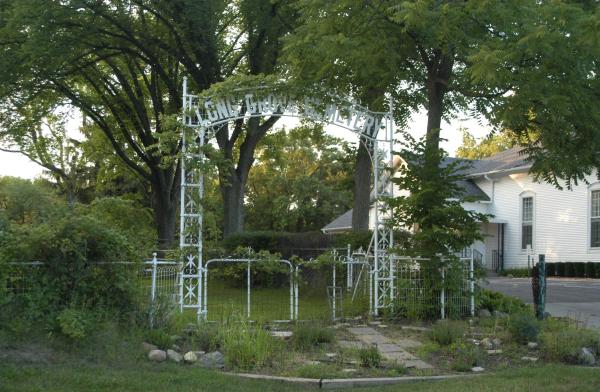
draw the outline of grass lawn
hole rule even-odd
[[[299,391],[307,388],[276,382],[268,382],[249,380],[201,369],[170,364],[154,364],[139,362],[136,366],[114,367],[81,364],[37,365],[10,364],[5,362],[0,365],[0,390],[4,392],[15,391],[199,391]],[[359,389],[363,391],[483,391],[600,391],[600,370],[577,367],[555,366],[543,366],[508,370],[491,375],[485,375],[466,379],[427,383],[422,383]]]

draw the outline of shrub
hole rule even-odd
[[[585,263],[581,262],[577,262],[573,264],[574,274],[575,277],[585,277]]]
[[[528,307],[523,301],[518,298],[505,295],[499,292],[495,292],[490,290],[482,289],[479,293],[478,299],[479,307],[489,310],[491,312],[498,311],[511,314],[512,313],[522,312],[528,309]]]
[[[160,329],[151,329],[146,331],[146,340],[150,343],[155,345],[159,348],[165,350],[170,349],[173,343],[171,336],[166,330]]]
[[[546,263],[546,276],[550,277],[556,275],[556,263]]]
[[[219,332],[217,324],[202,323],[194,328],[190,335],[190,342],[192,347],[207,352],[217,348],[218,344],[219,344],[218,340]]]
[[[511,269],[506,269],[500,272],[500,275],[503,276],[522,277],[529,277],[529,270],[526,268],[509,268]]]
[[[538,336],[540,331],[540,322],[530,313],[524,312],[513,315],[510,319],[508,325],[509,332],[514,340],[520,343],[526,343],[530,341],[534,341]]]
[[[557,262],[559,263],[555,263],[556,276],[563,277],[565,276],[565,263],[561,262]]]
[[[380,366],[382,358],[380,353],[376,345],[370,345],[372,346],[360,348],[358,352],[361,365],[364,367],[375,368]]]
[[[573,277],[575,273],[574,268],[574,263],[572,262],[565,262],[564,276],[567,277]]]
[[[590,262],[586,262],[584,266],[584,273],[585,277],[589,278],[593,278],[595,273],[594,268],[594,263]]]
[[[306,350],[323,343],[333,343],[335,340],[335,332],[330,328],[318,323],[311,322],[309,323],[299,323],[295,326],[291,340],[292,345],[297,349]]]
[[[465,325],[462,322],[449,320],[442,320],[433,326],[429,334],[430,339],[434,341],[443,346],[447,346],[452,344],[462,337]]]
[[[91,322],[91,315],[83,310],[70,307],[61,311],[57,317],[57,320],[61,333],[72,340],[82,340],[86,335]]]
[[[597,330],[582,329],[577,327],[574,323],[567,321],[549,319],[544,324],[544,330],[539,337],[541,342],[540,349],[542,354],[546,360],[572,364],[580,363],[579,353],[582,347],[587,347],[596,353],[596,355],[600,354],[600,334]]]

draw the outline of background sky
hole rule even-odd
[[[443,122],[441,134],[442,138],[447,139],[442,145],[445,150],[452,156],[455,154],[457,148],[461,145],[462,139],[460,129],[465,128],[477,138],[485,137],[492,129],[486,124],[481,124],[475,119],[465,117],[463,118],[459,117],[449,122]],[[11,176],[32,179],[42,174],[44,169],[21,154],[15,153],[9,153],[0,151],[0,176]],[[427,120],[425,113],[416,113],[409,124],[408,128],[413,136],[417,138],[423,136],[425,132]],[[356,136],[350,132],[334,126],[327,127],[327,132],[352,142],[356,142]],[[291,120],[284,123],[287,128],[293,126],[298,123]],[[70,123],[75,133],[77,126],[74,121]]]

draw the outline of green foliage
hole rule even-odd
[[[435,155],[435,162],[443,162],[447,155],[443,150],[427,151],[424,139],[418,142],[407,134],[405,146],[399,154],[406,164],[399,167],[398,174],[392,181],[407,193],[394,198],[389,202],[394,223],[396,227],[416,228],[416,230],[406,243],[406,250],[409,254],[439,260],[440,256],[449,257],[469,246],[475,241],[482,238],[479,229],[479,222],[487,222],[487,215],[465,210],[460,203],[470,200],[463,195],[458,183],[462,178],[460,171],[463,164],[459,160],[440,166],[430,163],[431,158],[426,158],[426,155]]]
[[[508,329],[512,337],[516,342],[524,344],[531,341],[535,341],[540,333],[541,327],[540,323],[531,312],[523,312],[521,313],[514,314],[509,318]]]
[[[218,339],[222,350],[225,355],[227,365],[234,369],[246,370],[253,369],[259,369],[266,366],[275,364],[281,355],[282,349],[280,342],[275,340],[268,332],[259,326],[250,324],[249,322],[237,317],[232,317],[225,322],[219,330]]]
[[[367,250],[372,237],[372,231],[368,230],[364,230],[362,231],[352,231],[336,234],[334,238],[336,247],[344,247],[350,244],[352,250],[356,250],[360,248]],[[394,237],[396,243],[396,234]]]
[[[71,307],[62,310],[57,316],[57,320],[61,333],[71,339],[76,341],[81,340],[86,336],[91,326],[92,321],[88,312],[84,310]]]
[[[361,366],[371,368],[375,368],[379,367],[382,361],[382,357],[377,345],[372,345],[368,347],[363,347],[358,350],[359,358]]]
[[[291,130],[281,129],[266,135],[257,148],[256,153],[257,157],[248,181],[246,225],[249,230],[267,230],[297,232],[307,232],[319,230],[336,217],[351,208],[352,199],[353,151],[346,141],[327,135],[321,125],[304,124]]]
[[[280,253],[283,257],[288,258],[294,256],[305,257],[307,258],[316,256],[325,249],[331,247],[336,239],[335,237],[318,232],[293,233],[266,231],[245,231],[228,236],[223,242],[223,246],[229,254],[239,248],[244,248],[248,247],[256,251],[267,251],[275,253]]]
[[[520,313],[527,310],[528,306],[521,300],[519,298],[508,296],[499,292],[483,289],[479,289],[477,299],[479,308],[487,309],[491,312],[498,311],[509,314],[516,313]]]
[[[462,133],[462,145],[457,148],[456,157],[473,160],[476,160],[489,157],[514,146],[518,141],[513,133],[506,131],[502,133],[495,133],[489,135],[479,142],[465,129],[461,129]]]
[[[517,278],[528,277],[530,276],[530,271],[526,268],[509,268],[511,269],[506,269],[501,271],[499,274],[502,276],[509,276]]]
[[[145,338],[147,342],[155,345],[159,348],[163,350],[171,349],[171,347],[174,343],[171,336],[172,336],[167,330],[161,329],[148,329],[145,333]]]
[[[465,325],[463,322],[448,320],[442,320],[437,323],[433,325],[431,330],[429,333],[429,338],[442,346],[448,346],[456,342],[463,336],[465,329]]]
[[[321,344],[328,343],[333,343],[335,340],[335,333],[333,329],[324,325],[314,322],[303,322],[296,324],[293,330],[293,334],[291,340],[293,347],[299,350],[309,350]]]
[[[208,352],[216,348],[219,343],[218,339],[219,335],[219,325],[212,323],[200,323],[191,330],[189,334],[189,338],[191,346],[196,349]]]

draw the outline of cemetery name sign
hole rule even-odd
[[[230,96],[219,98],[206,98],[202,106],[196,101],[194,123],[204,127],[210,127],[234,120],[251,117],[276,116],[307,117],[311,119],[341,126],[374,140],[381,126],[382,114],[371,112],[354,104],[339,105],[335,103],[322,104],[320,100],[308,97],[298,101],[293,95],[271,93],[266,95],[249,92],[239,97]]]

